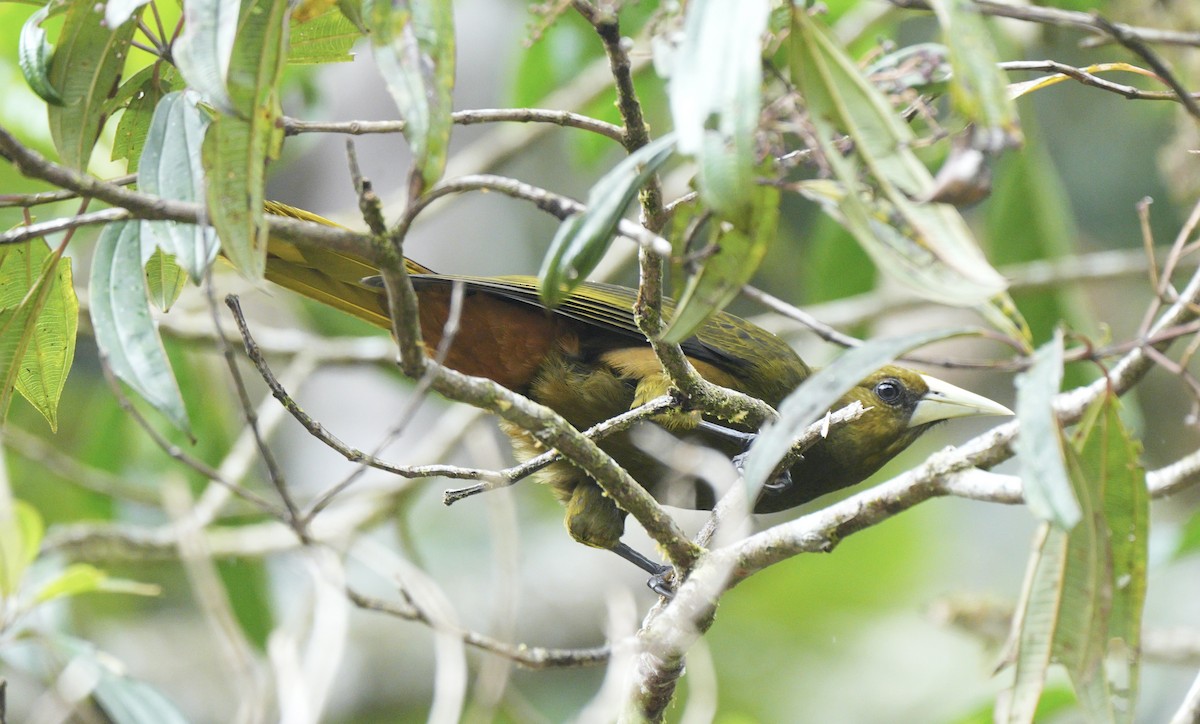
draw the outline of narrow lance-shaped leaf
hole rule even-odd
[[[177,66],[191,88],[202,94],[209,103],[226,112],[232,112],[234,107],[226,84],[238,29],[241,6],[241,0],[189,0],[184,4],[183,31],[173,45],[172,54]]]
[[[49,71],[53,50],[47,39],[47,33],[40,25],[48,16],[51,5],[47,4],[36,11],[26,21],[22,27],[18,49],[18,64],[27,83],[34,92],[49,104],[58,105],[63,104],[63,99],[50,80]]]
[[[124,579],[110,577],[108,573],[89,564],[75,563],[68,566],[54,578],[44,583],[35,596],[34,602],[41,603],[58,598],[100,592],[147,596],[158,596],[161,592],[160,586]]]
[[[180,429],[189,431],[189,421],[179,389],[149,310],[142,268],[138,222],[120,222],[108,225],[101,234],[96,247],[89,288],[91,292],[91,316],[96,342],[114,374],[125,382]]]
[[[951,98],[957,110],[975,125],[973,134],[974,147],[986,151],[994,151],[1020,144],[1022,140],[1016,108],[1008,94],[1007,79],[998,64],[997,54],[986,27],[984,17],[973,4],[964,0],[932,0],[931,4],[941,26],[943,38],[949,49],[953,75],[950,85]]]
[[[405,134],[413,153],[415,168],[419,171],[424,189],[432,186],[441,176],[444,170],[451,128],[452,96],[455,74],[455,44],[452,3],[445,0],[370,0],[366,14],[371,29],[372,47],[377,64],[392,97],[406,123]]]
[[[755,501],[762,487],[770,478],[778,464],[789,451],[794,440],[810,425],[824,415],[839,398],[869,375],[907,351],[934,341],[972,333],[969,329],[927,331],[904,336],[873,339],[844,353],[832,363],[814,374],[784,399],[778,409],[779,419],[763,428],[749,448],[743,476],[746,484],[748,500]]]
[[[86,167],[105,119],[106,102],[116,86],[121,74],[135,27],[135,20],[132,16],[119,26],[112,28],[105,24],[100,6],[90,0],[71,0],[50,66],[49,80],[62,99],[61,105],[49,105],[48,118],[52,138],[64,164],[81,170]]]
[[[1068,474],[1082,513],[1080,521],[1068,532],[1068,548],[1064,566],[1063,593],[1053,651],[1054,658],[1067,669],[1081,704],[1094,714],[1089,721],[1112,721],[1107,683],[1102,667],[1107,641],[1108,622],[1112,603],[1111,550],[1103,514],[1104,480],[1087,475],[1079,454],[1073,446],[1064,446]]]
[[[1038,529],[1022,593],[1014,620],[1014,682],[1009,696],[999,699],[995,721],[1021,724],[1032,722],[1044,687],[1047,669],[1051,663],[1063,590],[1067,554],[1068,532],[1044,522]]]
[[[1108,611],[1101,623],[1108,625],[1095,633],[1101,650],[1084,684],[1079,699],[1092,708],[1094,721],[1101,716],[1108,716],[1115,721],[1132,722],[1139,685],[1142,610],[1145,602],[1149,527],[1149,495],[1140,459],[1141,445],[1120,417],[1120,400],[1107,394],[1095,404],[1076,431],[1072,446],[1076,450],[1080,477],[1102,492],[1099,511],[1105,531],[1103,543],[1106,552],[1105,569]]]
[[[1023,483],[1025,499],[1033,515],[1068,531],[1079,522],[1082,514],[1067,473],[1062,444],[1062,430],[1054,413],[1052,402],[1061,385],[1063,369],[1063,341],[1061,331],[1056,331],[1054,338],[1038,349],[1032,367],[1016,377],[1016,414],[1021,423],[1021,432],[1014,444]]]
[[[758,268],[777,232],[779,199],[779,189],[769,185],[751,186],[753,203],[748,229],[742,230],[730,222],[717,221],[712,224],[711,252],[701,263],[701,268],[689,277],[683,293],[663,335],[664,342],[679,343],[691,336],[713,313],[723,308],[736,297]]]
[[[945,303],[964,305],[984,304],[1006,287],[1003,278],[987,263],[960,214],[947,205],[916,203],[932,188],[933,178],[912,152],[913,133],[874,86],[866,80],[854,62],[802,8],[794,8],[791,41],[792,76],[803,94],[825,158],[846,191],[837,207],[847,228],[878,261],[880,269],[923,297]],[[836,141],[844,133],[854,141],[854,150],[882,194],[876,204],[886,203],[886,225],[898,230],[893,234],[903,245],[878,245],[872,232],[872,214],[861,198],[858,166],[843,154]],[[925,269],[925,275],[916,278],[908,272],[915,267]]]
[[[278,90],[286,60],[288,0],[249,0],[243,11],[229,67],[228,90],[236,115],[220,115],[210,125],[202,148],[202,159],[208,182],[208,211],[225,253],[238,269],[250,279],[261,279],[264,271],[267,227],[264,217],[266,163],[277,155],[282,137],[277,121],[281,115]]]
[[[560,226],[550,246],[539,273],[542,299],[549,307],[556,307],[593,270],[606,251],[628,206],[643,184],[672,156],[675,140],[674,134],[667,134],[632,153],[595,183],[589,193],[586,211],[568,217]]]
[[[746,0],[736,3],[719,0],[695,0],[688,4],[683,41],[674,56],[669,85],[669,98],[680,153],[695,156],[699,170],[699,192],[706,205],[745,232],[749,229],[751,215],[759,208],[754,190],[755,154],[755,134],[760,114],[762,75],[762,38],[767,28],[769,5],[765,0]]]
[[[196,106],[196,94],[186,91],[167,94],[155,110],[148,132],[138,172],[139,187],[143,191],[166,199],[203,202],[205,196],[205,177],[202,160],[202,150],[208,119]],[[215,230],[209,226],[170,221],[145,222],[158,247],[172,256],[197,284],[217,253],[218,241]],[[151,249],[142,249],[143,258],[149,260]]]

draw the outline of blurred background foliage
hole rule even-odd
[[[715,697],[717,721],[988,722],[998,680],[999,640],[950,625],[946,620],[980,605],[1011,606],[1018,594],[1034,522],[1026,509],[947,499],[934,501],[846,540],[832,555],[798,557],[755,576],[725,598],[713,629],[692,657],[673,719],[685,720],[691,704]],[[1195,127],[1173,103],[1135,101],[1065,82],[1018,102],[1027,145],[996,163],[993,194],[966,214],[996,267],[1105,250],[1139,250],[1143,243],[1134,204],[1152,197],[1150,226],[1159,245],[1171,241],[1198,188]],[[631,596],[641,612],[652,600],[641,573],[607,553],[575,545],[561,530],[559,509],[546,490],[527,484],[443,508],[444,479],[402,488],[370,471],[357,484],[393,498],[391,511],[368,530],[371,543],[410,558],[443,588],[462,623],[506,639],[548,646],[599,645],[610,614]],[[157,502],[163,484],[184,483],[198,495],[205,481],[165,456],[120,409],[102,378],[91,337],[82,335],[55,436],[28,405],[15,404],[6,426],[5,467],[14,495],[38,508],[57,540],[75,525],[109,521],[156,525],[169,520]],[[161,585],[159,598],[86,596],[40,611],[43,626],[86,640],[119,659],[128,674],[157,688],[193,721],[231,721],[237,702],[227,658],[182,566],[169,559],[111,561],[98,549],[94,555],[112,574]],[[456,109],[544,105],[568,88],[584,98],[580,112],[618,123],[610,88],[587,75],[604,56],[593,30],[570,11],[548,28],[518,0],[455,1],[459,53]],[[793,196],[785,202],[782,227],[755,284],[857,334],[871,335],[955,320],[960,313],[927,306],[898,305],[848,317],[846,299],[878,289],[879,277],[858,245],[810,203]],[[333,722],[417,721],[428,717],[437,660],[430,627],[353,609],[350,637],[326,720]],[[405,246],[410,256],[439,271],[472,274],[533,273],[557,224],[527,205],[485,194],[462,197],[422,219]],[[624,153],[614,142],[576,130],[550,127],[502,159],[488,159],[512,129],[470,125],[453,130],[450,172],[492,170],[577,198]],[[599,688],[604,668],[525,672],[470,651],[469,721],[558,721],[574,717]],[[312,614],[306,563],[292,550],[219,560],[220,579],[242,633],[263,654],[273,631],[301,629]],[[393,424],[410,387],[382,357],[380,363],[325,368],[292,392],[316,418],[353,445],[370,450]],[[1041,344],[1060,321],[1097,342],[1131,337],[1151,296],[1144,270],[1115,278],[1017,290],[1014,296]],[[1200,503],[1196,491],[1155,503],[1147,623],[1199,631],[1200,534],[1183,537]],[[172,440],[212,465],[220,464],[242,425],[218,351],[188,338],[168,319],[166,341],[193,423],[196,442]],[[341,137],[310,134],[287,140],[282,159],[271,166],[268,196],[352,224],[358,219]],[[396,112],[366,51],[350,63],[289,70],[284,112],[310,120],[390,119]],[[383,456],[408,462],[457,462],[500,467],[510,454],[490,424],[431,398]],[[1196,448],[1200,435],[1182,421],[1190,401],[1170,374],[1152,373],[1131,402],[1151,469]],[[16,65],[18,31],[35,6],[3,2],[0,6],[0,121],[40,152],[52,155],[42,102],[27,88]],[[936,25],[927,14],[898,10],[875,0],[827,2],[836,28],[859,27],[852,50],[861,56],[882,43],[908,44],[936,38]],[[1131,58],[1113,45],[1083,49],[1075,31],[992,19],[1002,59],[1052,59],[1077,66]],[[253,322],[271,330],[304,324],[325,335],[375,334],[352,320],[274,289],[250,289],[231,274],[223,283],[244,293]],[[315,493],[354,470],[287,419],[271,440],[300,496]],[[1197,28],[1199,9],[1187,0],[1060,0],[1048,4],[1166,28]],[[356,137],[359,157],[394,219],[403,195],[409,152],[400,135]],[[1192,667],[1147,662],[1138,720],[1165,721],[1194,676]],[[33,671],[56,666],[21,641],[1,641],[13,722],[42,689]],[[732,308],[785,334],[815,364],[830,360],[838,350],[740,300]],[[663,87],[639,45],[637,84],[653,130],[670,127]],[[928,436],[879,474],[880,480],[985,427],[966,423]],[[949,379],[1012,405],[1011,375],[999,372],[949,372]],[[623,33],[637,38],[655,3],[628,2],[621,14]],[[366,590],[386,597],[394,588],[367,563],[349,573]],[[0,187],[6,194],[47,190],[0,163]],[[1185,83],[1200,71],[1196,49],[1165,51]],[[204,297],[191,289],[167,317],[204,319]],[[946,346],[957,356],[995,357],[1001,350],[978,341]],[[1054,688],[1042,706],[1070,722],[1070,696]],[[448,454],[427,447],[427,432],[463,435]],[[630,254],[606,267],[619,282],[636,280]],[[124,172],[101,150],[91,169],[103,177]],[[70,249],[86,269],[90,231],[83,230]],[[39,215],[73,214],[74,201],[39,210]],[[234,505],[226,525],[256,524]],[[21,222],[20,210],[0,209],[5,228]],[[667,177],[669,196],[685,191],[682,179]],[[685,512],[680,516],[695,528],[704,516]],[[58,564],[52,554],[38,563],[49,571]]]

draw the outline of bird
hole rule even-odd
[[[438,274],[406,257],[406,268],[418,297],[420,329],[428,350],[438,349],[448,315],[453,284],[460,283],[464,290],[458,330],[444,354],[444,365],[465,374],[488,378],[554,410],[581,431],[669,392],[670,382],[634,318],[635,289],[587,280],[552,310],[541,301],[537,277]],[[936,378],[898,365],[886,365],[864,379],[837,401],[832,410],[859,400],[867,411],[853,422],[833,427],[775,482],[765,486],[753,509],[756,514],[784,511],[864,481],[933,426],[953,418],[1013,414],[1004,405]],[[715,314],[680,346],[693,366],[708,381],[738,391],[776,406],[814,372],[779,336],[723,310]],[[296,245],[272,236],[268,239],[265,279],[390,331],[387,297],[378,280],[379,270],[366,259],[339,251]],[[565,525],[571,537],[585,545],[612,550],[657,576],[665,569],[621,542],[626,514],[585,472],[562,460],[536,473],[565,507]],[[606,437],[597,443],[654,496],[680,507],[711,510],[716,500],[714,490],[699,481],[682,485],[627,431]],[[676,435],[690,437],[735,457],[755,433],[731,421],[706,419],[696,412],[670,411],[654,417],[653,423]],[[520,461],[546,451],[533,435],[513,424],[500,421]],[[311,212],[269,201],[268,212],[323,224],[337,225]],[[664,300],[664,312],[669,316],[674,303]]]

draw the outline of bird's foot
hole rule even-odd
[[[658,595],[668,599],[674,598],[674,588],[671,584],[674,571],[672,567],[652,561],[626,544],[620,542],[612,548],[613,552],[637,566],[651,575],[646,585]]]
[[[744,451],[734,456],[731,461],[739,473],[743,473],[750,446],[757,437],[758,433],[740,431],[715,423],[707,421],[701,421],[698,426],[707,432],[741,444]],[[763,485],[763,491],[772,494],[777,494],[791,487],[793,482],[790,472],[785,469],[772,480]]]

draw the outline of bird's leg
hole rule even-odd
[[[759,433],[746,432],[738,430],[705,420],[698,423],[699,428],[711,434],[741,445],[744,450],[732,458],[732,462],[739,472],[744,471],[744,464],[751,444],[757,437]],[[793,483],[790,471],[785,469],[778,474],[773,480],[766,482],[763,486],[764,491],[772,493],[778,493],[791,487]]]
[[[647,582],[647,586],[658,595],[669,599],[673,597],[674,591],[668,584],[668,579],[673,570],[671,567],[652,561],[623,542],[618,542],[611,550],[618,555],[652,575]]]

